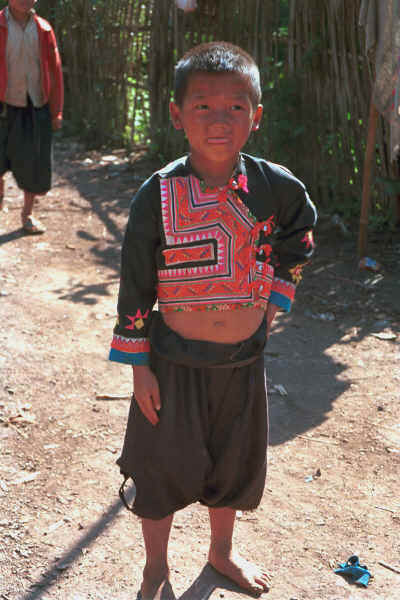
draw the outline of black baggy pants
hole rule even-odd
[[[160,422],[154,426],[144,417],[134,398],[132,399],[122,454],[117,462],[125,479],[132,478],[136,488],[136,496],[131,510],[141,518],[160,519],[196,501],[210,507],[229,507],[233,509],[251,510],[257,507],[261,499],[265,483],[268,434],[268,416],[264,364],[262,351],[265,344],[265,322],[251,338],[238,344],[218,344],[184,339],[168,328],[160,317],[152,336],[152,349],[151,367],[159,382],[161,398]],[[189,363],[195,358],[201,362],[201,352],[206,344],[208,350],[203,359],[215,365],[198,367],[173,362],[177,356]],[[156,352],[169,348],[168,358]],[[121,498],[126,500],[121,486]]]

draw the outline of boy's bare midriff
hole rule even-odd
[[[265,311],[260,308],[248,307],[244,307],[233,310],[213,311],[170,312],[163,315],[166,324],[173,330],[186,339],[209,341],[223,343],[235,343],[249,338],[259,327],[265,315]]]

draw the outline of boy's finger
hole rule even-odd
[[[146,407],[146,412],[143,413],[144,415],[150,423],[154,426],[158,424],[159,419],[157,414],[153,407]]]
[[[149,398],[149,402],[147,403],[146,404],[146,412],[144,413],[146,417],[152,425],[156,425],[158,423],[159,419],[156,411],[153,406],[151,398]]]
[[[153,405],[155,409],[155,410],[159,411],[161,408],[161,402],[160,395],[158,387],[152,392]]]
[[[152,399],[149,395],[144,401],[143,399],[137,400],[137,402],[141,411],[145,417],[152,425],[156,425],[159,420],[158,416],[153,406]]]
[[[155,410],[151,408],[151,412],[150,412],[148,417],[147,417],[150,423],[154,426],[158,424],[159,420],[159,418]]]

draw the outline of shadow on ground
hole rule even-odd
[[[97,520],[90,528],[88,532],[83,536],[68,550],[61,556],[53,566],[47,569],[41,578],[31,584],[31,588],[20,600],[39,600],[66,575],[74,563],[80,560],[83,550],[93,545],[97,540],[113,522],[120,511],[126,509],[119,499],[110,505],[102,518]],[[259,596],[244,591],[227,578],[216,571],[210,564],[206,564],[199,575],[186,591],[179,597],[175,596],[172,587],[168,584],[163,591],[161,600],[208,600],[212,594],[214,590],[218,588],[225,591],[234,591],[250,598],[254,598]],[[125,493],[127,501],[131,503],[134,496],[134,487]],[[137,596],[137,600],[141,599],[140,591]]]
[[[374,331],[383,330],[389,326],[394,330],[399,330],[399,314],[396,310],[400,300],[400,292],[398,284],[400,256],[400,235],[384,236],[371,241],[375,255],[379,250],[385,264],[379,273],[359,271],[355,234],[351,239],[342,237],[324,225],[317,233],[318,248],[316,258],[305,273],[292,314],[281,318],[281,325],[271,339],[266,350],[266,369],[274,384],[282,382],[288,391],[288,396],[270,395],[271,444],[278,445],[322,423],[327,417],[335,401],[349,386],[345,376],[347,365],[333,360],[329,354],[329,348],[342,342],[345,332],[353,331],[351,341],[360,341]],[[108,294],[108,284],[116,282],[119,275],[119,256],[130,200],[140,185],[158,166],[144,160],[118,167],[94,163],[88,168],[81,157],[73,160],[75,167],[65,173],[65,168],[61,168],[62,173],[78,191],[88,210],[97,215],[107,232],[106,243],[92,232],[82,229],[75,231],[78,238],[92,243],[90,251],[97,264],[105,266],[114,273],[105,284],[90,285],[80,282],[68,291],[59,289],[60,297],[75,302],[94,304],[97,296]],[[379,313],[386,313],[379,321]]]
[[[24,229],[20,228],[10,232],[0,235],[0,246],[1,246],[19,239],[23,237],[26,237],[28,235],[22,230]]]
[[[279,393],[269,393],[270,439],[270,445],[279,445],[301,433],[312,429],[325,421],[336,399],[349,387],[349,383],[338,378],[346,371],[346,365],[333,361],[331,357],[325,353],[326,349],[337,342],[337,334],[333,332],[322,332],[320,336],[308,339],[303,337],[307,333],[297,329],[293,336],[293,327],[287,326],[282,332],[272,336],[267,347],[266,360],[266,367],[267,377],[272,380],[270,390],[273,391],[275,385],[282,385],[287,395]]]
[[[67,182],[79,192],[79,202],[73,200],[71,205],[79,207],[79,209],[96,215],[105,228],[106,236],[97,236],[91,231],[80,228],[75,232],[78,237],[84,240],[94,242],[89,251],[98,264],[119,271],[119,264],[120,250],[127,218],[130,201],[141,184],[151,173],[155,169],[154,164],[150,167],[149,162],[146,158],[135,161],[122,162],[118,164],[112,163],[104,163],[98,155],[88,164],[85,160],[84,154],[71,157],[62,153],[58,157],[56,169],[60,179],[59,186]]]
[[[119,498],[109,507],[102,518],[97,520],[90,528],[87,533],[80,538],[74,545],[61,556],[53,566],[46,570],[39,580],[31,584],[31,589],[20,600],[40,600],[46,591],[53,587],[64,575],[73,564],[76,561],[81,557],[83,549],[90,547],[114,521],[116,516],[124,507]],[[128,501],[132,501],[134,493],[132,489],[126,493]]]
[[[186,591],[176,600],[208,600],[212,594],[214,590],[219,589],[223,592],[232,591],[251,598],[258,598],[259,596],[246,591],[240,588],[227,578],[219,573],[209,564],[207,564],[196,579]]]

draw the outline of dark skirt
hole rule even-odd
[[[42,195],[48,192],[51,187],[51,181],[52,167],[51,163],[52,131],[51,118],[48,104],[36,109],[30,101],[27,107],[16,107],[0,103],[0,176],[10,170],[13,174],[19,188],[34,194]]]
[[[196,501],[210,507],[226,507],[243,510],[255,510],[261,499],[265,483],[268,434],[268,415],[263,353],[265,342],[265,322],[249,340],[235,344],[218,344],[184,339],[167,327],[160,318],[156,333],[152,330],[152,345],[151,367],[159,382],[161,399],[160,422],[154,427],[143,415],[134,398],[132,399],[122,454],[117,462],[125,479],[120,494],[125,504],[124,485],[129,477],[135,482],[136,494],[131,510],[141,518],[160,519]],[[213,366],[191,366],[175,362],[177,356],[186,361],[212,362]],[[166,355],[160,354],[160,344],[153,344],[157,338],[160,343]],[[202,354],[205,348],[207,344],[207,354]]]

